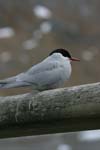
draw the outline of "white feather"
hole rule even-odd
[[[40,63],[31,67],[27,72],[23,73],[20,74],[14,77],[6,79],[0,82],[3,85],[0,87],[5,88],[17,87],[28,86],[32,86],[34,89],[39,90],[44,90],[56,88],[60,86],[67,80],[68,80],[71,74],[71,66],[69,58],[65,57],[64,57],[59,53],[53,53],[55,54],[51,55],[45,59]]]

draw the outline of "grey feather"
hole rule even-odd
[[[43,90],[50,89],[58,87],[66,80],[69,78],[71,71],[71,67],[69,68],[68,69],[70,69],[69,76],[67,72],[67,75],[65,70],[66,68],[67,70],[66,64],[67,63],[67,67],[69,62],[66,61],[66,63],[65,62],[65,58],[63,61],[62,56],[58,55],[53,55],[51,56],[50,56],[45,59],[40,63],[31,67],[27,72],[24,72],[15,76],[0,81],[0,88],[11,88],[18,87],[31,86],[34,88],[32,89]]]

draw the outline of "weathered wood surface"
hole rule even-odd
[[[0,138],[4,138],[17,136],[45,134],[55,133],[66,132],[76,131],[92,129],[100,129],[100,83],[92,83],[94,84],[89,84],[71,87],[67,88],[63,88],[54,90],[45,91],[34,95],[30,93],[25,94],[21,95],[17,95],[4,97],[0,97]]]

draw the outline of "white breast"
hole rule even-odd
[[[56,54],[52,57],[55,57],[52,59],[56,60],[57,64],[56,62],[56,67],[59,68],[60,66],[61,70],[61,72],[60,70],[59,75],[60,79],[58,84],[60,85],[64,83],[64,82],[70,78],[71,72],[72,70],[69,58],[64,57],[60,54],[58,54],[60,53]]]
[[[61,77],[62,75],[62,80],[68,80],[70,78],[71,72],[72,71],[70,61],[66,59],[62,60],[60,63],[62,68]]]

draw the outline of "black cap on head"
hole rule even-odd
[[[55,53],[59,53],[63,55],[65,57],[71,58],[71,56],[69,52],[66,50],[61,48],[59,49],[54,50],[48,55],[51,55]]]

